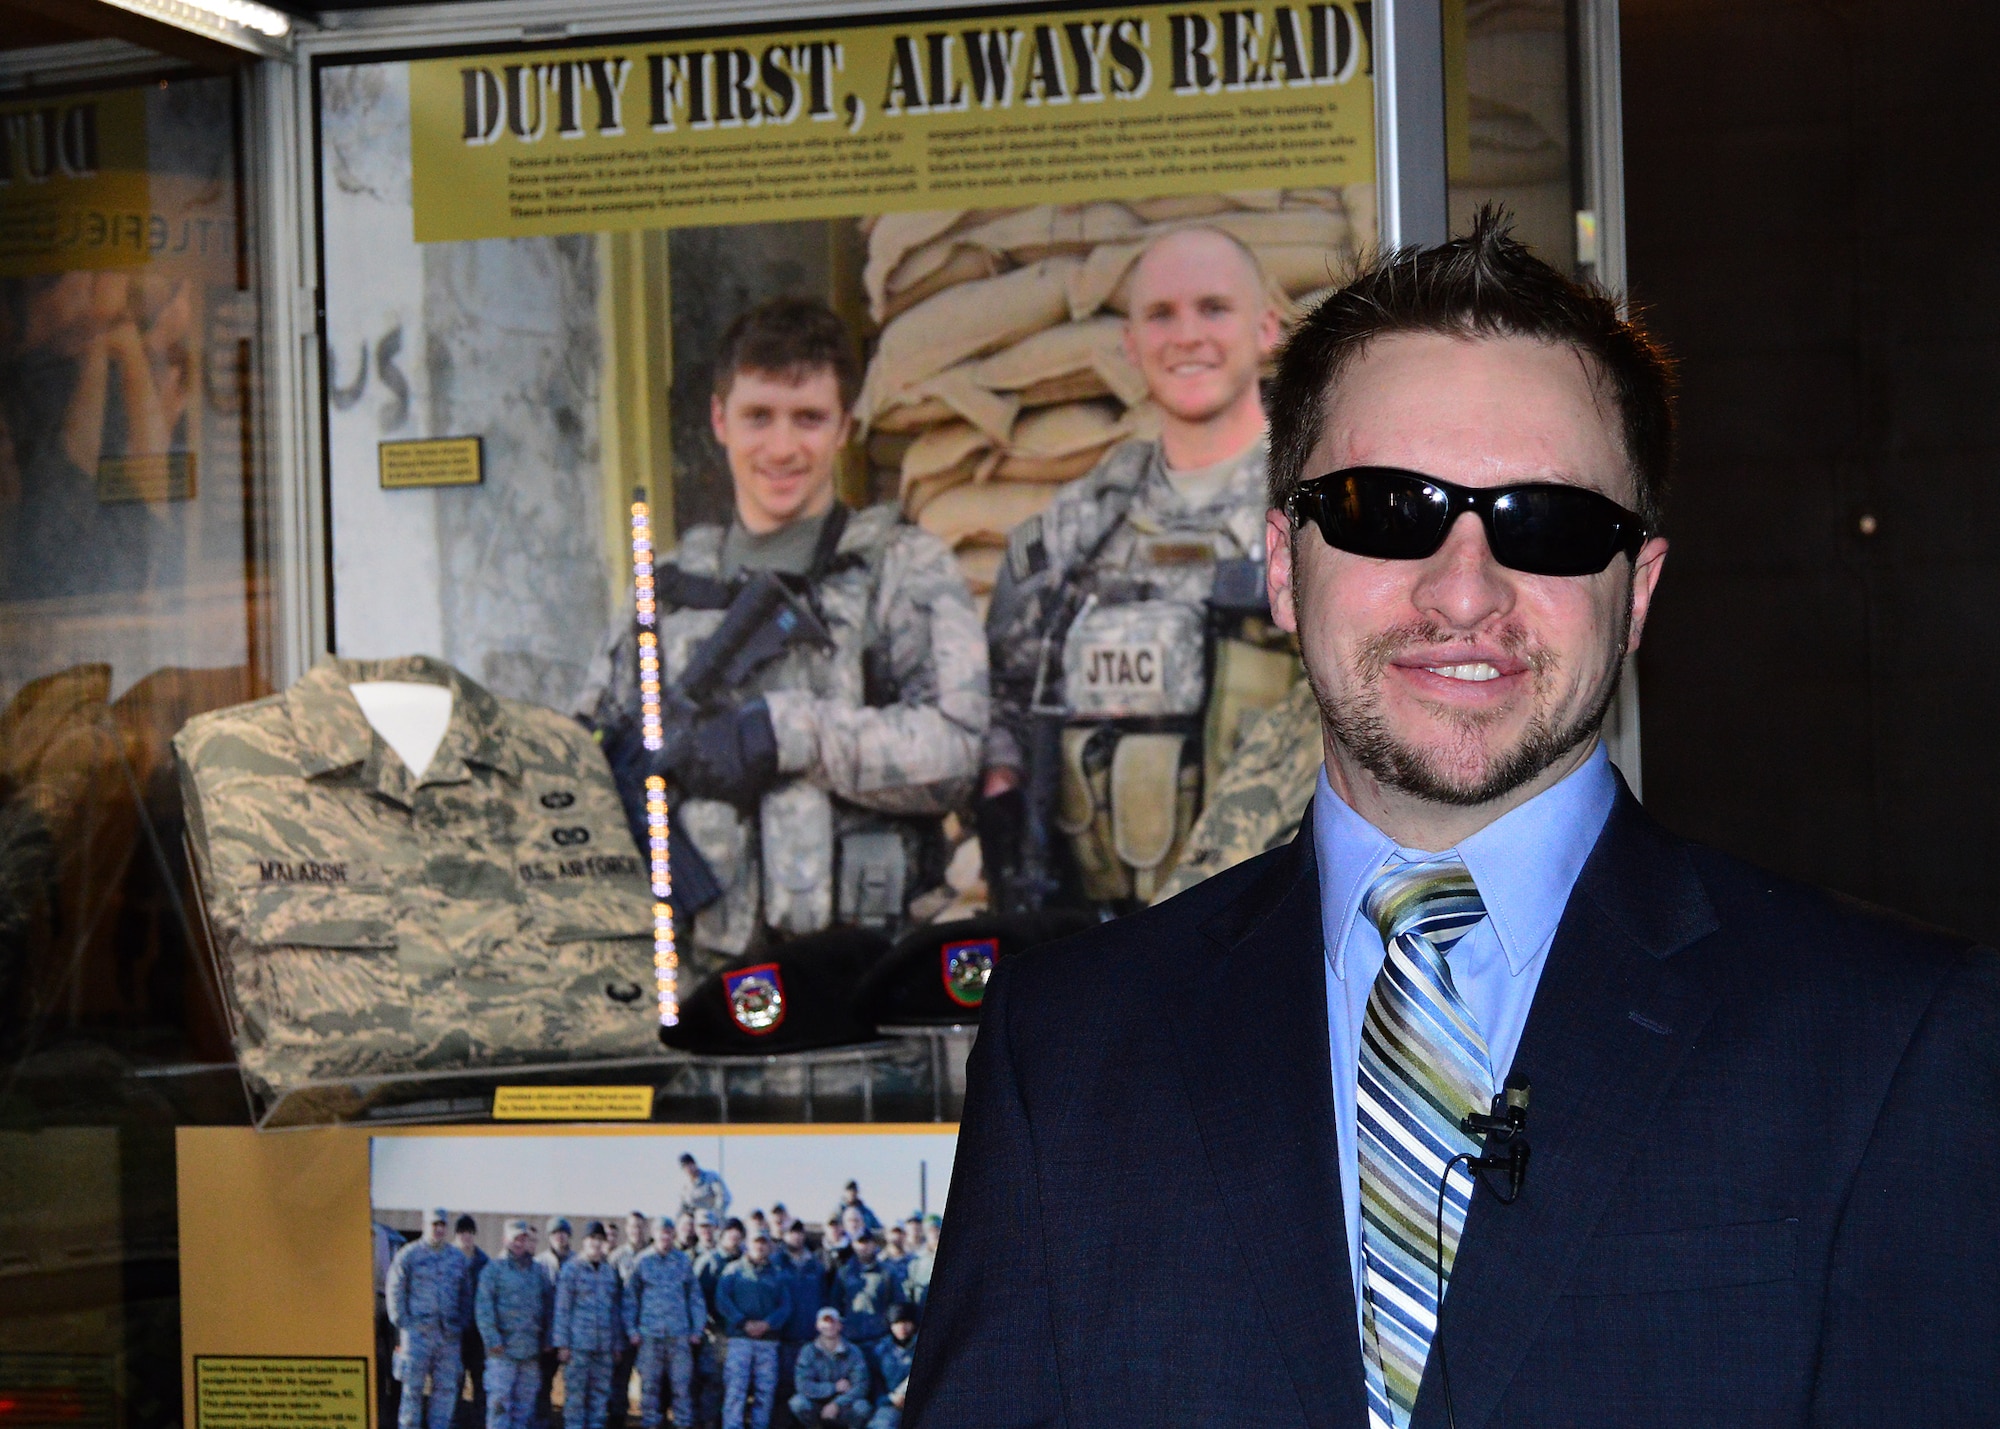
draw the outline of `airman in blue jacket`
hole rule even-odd
[[[869,1367],[861,1349],[845,1340],[841,1312],[830,1307],[821,1310],[816,1319],[817,1336],[800,1350],[795,1369],[796,1389],[788,1405],[797,1423],[816,1427],[829,1424],[861,1429],[869,1422],[871,1406],[868,1397],[871,1385]]]
[[[842,1313],[846,1337],[869,1354],[888,1333],[888,1316],[904,1298],[902,1281],[878,1259],[879,1244],[874,1231],[865,1229],[854,1243],[852,1256],[833,1272],[833,1301]]]
[[[775,1396],[783,1329],[791,1314],[787,1279],[771,1261],[769,1234],[761,1232],[751,1237],[745,1256],[730,1266],[718,1281],[717,1308],[727,1340],[724,1374],[724,1429],[745,1429],[745,1408],[754,1382],[753,1429],[767,1429]]]
[[[897,1306],[890,1316],[890,1335],[878,1345],[874,1358],[878,1395],[868,1429],[901,1429],[905,1391],[916,1349],[917,1314],[914,1307],[906,1303]]]

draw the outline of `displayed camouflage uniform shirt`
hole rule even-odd
[[[839,862],[859,857],[855,835],[929,826],[970,797],[989,714],[987,647],[965,582],[944,542],[902,519],[894,504],[852,512],[813,595],[834,647],[797,646],[765,665],[731,701],[763,697],[771,715],[783,783],[765,795],[756,818],[714,800],[687,799],[678,806],[678,829],[701,849],[725,889],[725,898],[696,917],[694,943],[727,954],[744,950],[761,925],[798,934],[856,919],[833,898]],[[636,632],[627,618],[598,657],[577,713],[600,729],[638,716]],[[664,608],[658,622],[663,681],[670,689],[699,644],[721,622],[723,611]],[[670,560],[688,575],[724,579],[725,527],[705,524],[688,530]],[[902,901],[924,890],[911,882]]]
[[[1210,597],[1217,560],[1263,559],[1267,450],[1261,441],[1243,455],[1237,468],[1211,499],[1193,508],[1185,502],[1167,474],[1159,441],[1145,439],[1115,446],[1089,474],[1065,487],[1046,510],[1012,530],[989,610],[987,631],[992,654],[994,710],[983,758],[986,766],[1024,767],[1029,712],[1044,663],[1044,633],[1052,634],[1041,698],[1046,705],[1074,704],[1073,693],[1063,689],[1062,630],[1050,631],[1053,616],[1083,581],[1104,602],[1141,598],[1179,605],[1199,615]]]
[[[1255,855],[1290,841],[1297,833],[1314,790],[1323,755],[1321,716],[1309,683],[1301,678],[1280,703],[1247,718],[1243,736],[1190,834],[1178,865],[1153,900],[1159,902]]]
[[[587,732],[556,712],[496,697],[444,663],[422,656],[370,662],[325,658],[283,694],[192,719],[176,737],[190,834],[207,913],[238,1018],[239,1059],[250,1077],[277,1089],[320,1078],[404,1070],[657,1053],[649,887],[601,751]],[[373,679],[442,683],[453,691],[452,719],[430,765],[418,779],[368,723],[348,686]]]

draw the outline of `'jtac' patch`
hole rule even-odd
[[[1162,689],[1165,664],[1164,646],[1159,641],[1127,644],[1086,644],[1079,652],[1078,664],[1081,683],[1085,691],[1101,700],[1128,701],[1137,696],[1156,696]]]
[[[732,1019],[742,1030],[754,1036],[766,1035],[776,1030],[786,1017],[787,1005],[780,970],[777,964],[763,964],[724,974],[724,990]]]
[[[947,943],[941,949],[942,979],[945,992],[958,1005],[969,1008],[980,1007],[998,955],[998,939],[988,938]]]

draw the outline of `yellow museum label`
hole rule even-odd
[[[413,61],[409,64],[415,238],[421,242],[838,217],[879,212],[1110,200],[1372,182],[1374,163],[1370,6],[1363,0],[1326,3],[1141,5],[825,26]]]
[[[195,1357],[195,1429],[369,1429],[368,1360],[361,1357],[265,1357],[199,1355]]]
[[[647,1121],[651,1118],[654,1093],[650,1086],[508,1086],[495,1089],[492,1116],[498,1121]]]
[[[382,442],[378,444],[380,486],[385,489],[472,485],[480,484],[483,479],[482,439],[476,437],[448,438]]]
[[[97,500],[103,504],[142,502],[149,503],[193,500],[197,493],[195,452],[176,452],[100,457],[97,469]]]

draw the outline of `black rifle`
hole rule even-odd
[[[674,688],[663,693],[663,721],[671,731],[676,723],[691,727],[695,717],[720,710],[764,666],[796,645],[811,644],[832,649],[833,638],[813,607],[802,581],[770,571],[757,571],[734,590],[719,626],[696,647]]]
[[[701,577],[688,577],[667,566],[659,583],[666,604],[725,611],[716,629],[697,645],[678,681],[661,695],[662,748],[646,751],[638,722],[628,715],[605,733],[605,744],[634,834],[642,849],[646,847],[644,778],[673,766],[699,720],[729,707],[747,682],[769,662],[801,643],[832,647],[832,637],[812,605],[803,581],[768,571],[757,571],[736,587]],[[720,899],[723,889],[691,838],[677,833],[674,854],[675,903],[691,914]]]
[[[1004,868],[993,895],[1005,912],[1033,912],[1043,909],[1062,888],[1054,837],[1061,773],[1061,738],[1068,711],[1064,705],[1049,703],[1045,697],[1051,685],[1060,686],[1060,658],[1071,627],[1097,595],[1094,564],[1126,519],[1137,488],[1116,489],[1104,506],[1107,518],[1098,535],[1055,580],[1039,624],[1036,675],[1028,713],[1025,790],[1020,822],[1018,868]]]

